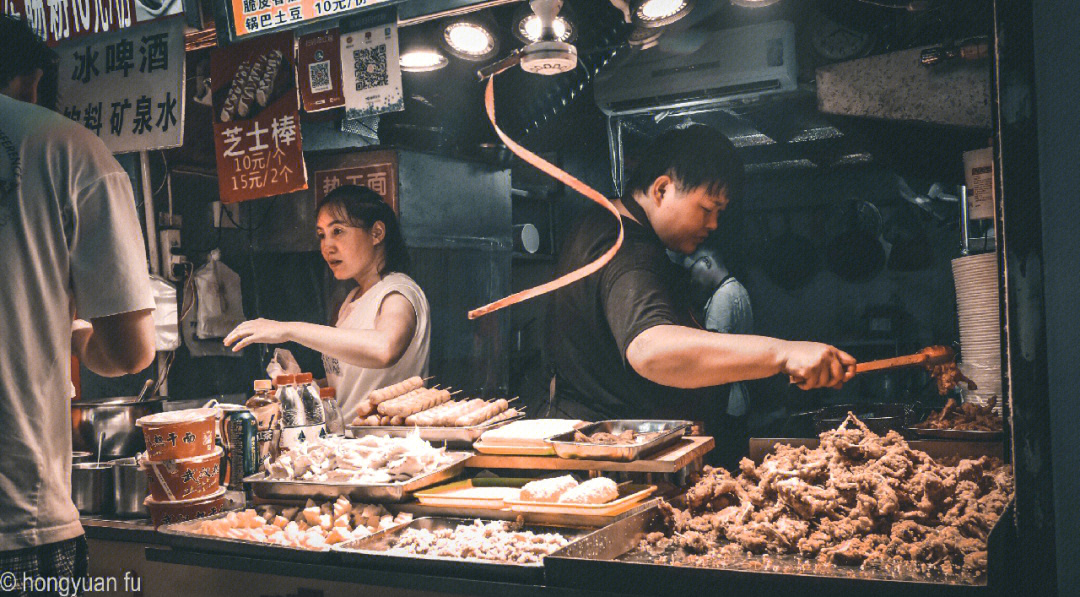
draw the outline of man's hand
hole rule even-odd
[[[790,376],[791,382],[804,390],[825,387],[838,389],[855,375],[856,360],[849,354],[829,345],[811,342],[786,342],[783,348],[782,372]]]
[[[289,323],[270,320],[262,318],[243,322],[225,337],[224,344],[233,347],[233,352],[238,352],[248,345],[256,343],[269,344],[279,344],[290,341],[289,330]]]

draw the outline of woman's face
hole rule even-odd
[[[321,209],[317,219],[317,235],[320,241],[321,254],[337,280],[360,279],[372,271],[378,272],[379,247],[385,235],[385,227],[382,222],[377,222],[368,230],[349,225],[334,209]]]

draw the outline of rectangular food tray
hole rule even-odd
[[[553,502],[543,502],[512,500],[506,500],[505,504],[513,511],[520,512],[589,516],[611,516],[625,512],[654,493],[658,487],[654,485],[623,483],[618,486],[619,494],[618,498],[610,502],[602,504],[572,504]]]
[[[450,463],[425,475],[419,476],[403,482],[382,484],[331,483],[326,482],[271,480],[266,478],[266,472],[244,478],[244,483],[251,489],[254,496],[262,500],[293,500],[306,498],[329,499],[345,496],[352,500],[375,503],[396,502],[404,501],[412,492],[428,487],[457,476],[464,468],[465,463],[473,454],[466,452],[448,452],[452,459]]]
[[[601,432],[618,434],[630,429],[640,434],[649,433],[658,434],[644,442],[608,445],[573,441],[575,432],[569,432],[551,437],[547,441],[554,449],[557,455],[563,458],[623,461],[633,461],[673,443],[686,434],[692,425],[690,421],[676,420],[610,420],[598,422],[578,428],[578,432],[588,435]]]
[[[157,530],[167,536],[167,545],[176,548],[204,552],[227,554],[245,557],[273,559],[312,564],[331,564],[336,559],[328,547],[319,550],[315,550],[230,538],[210,536],[193,532],[194,526],[204,521],[209,521],[225,518],[229,513],[225,512],[198,519],[162,526]]]
[[[485,432],[502,426],[509,422],[525,417],[522,414],[499,422],[468,427],[428,427],[406,426],[363,426],[351,425],[346,427],[353,437],[359,437],[370,435],[385,437],[406,437],[414,433],[418,433],[421,439],[431,442],[443,442],[459,444],[472,444]]]
[[[453,529],[462,524],[471,525],[476,519],[459,518],[425,517],[399,525],[364,538],[335,545],[331,548],[343,564],[360,567],[381,569],[436,576],[451,576],[490,581],[506,581],[539,584],[544,582],[544,563],[525,564],[468,558],[455,558],[420,555],[392,554],[388,552],[405,530],[413,528],[430,530]],[[524,525],[521,530],[539,533],[559,532],[572,542],[587,535],[591,529]]]

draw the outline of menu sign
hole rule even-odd
[[[340,107],[346,103],[342,90],[341,58],[339,48],[339,33],[337,28],[325,31],[302,36],[298,40],[297,74],[299,81],[304,110],[308,112],[320,111]]]
[[[93,34],[105,33],[152,21],[156,19],[183,13],[183,0],[0,0],[0,13],[27,19],[31,27],[50,45],[55,45],[63,41]]]
[[[59,109],[67,117],[81,124],[99,136],[112,152],[119,153],[181,146],[183,141],[185,81],[184,24],[183,19],[171,19],[62,44],[57,47],[60,58],[58,85]]]
[[[368,163],[344,168],[316,171],[312,174],[316,201],[320,201],[333,190],[342,185],[364,185],[378,193],[397,213],[398,209],[398,189],[396,155],[394,151],[376,151],[359,154]]]
[[[224,204],[287,193],[307,188],[307,177],[302,150],[299,123],[299,97],[293,74],[293,33],[281,33],[216,50],[211,56],[211,73],[214,119],[214,139],[218,170],[220,198]]]
[[[227,0],[230,11],[230,32],[234,40],[247,36],[287,28],[291,29],[301,24],[309,24],[314,21],[327,19],[346,13],[381,5],[389,5],[403,0]]]

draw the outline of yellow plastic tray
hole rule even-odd
[[[655,492],[657,487],[653,485],[623,483],[618,486],[620,497],[610,502],[603,504],[569,504],[554,502],[536,502],[512,500],[504,500],[505,505],[516,512],[605,516],[611,516],[628,510]]]

